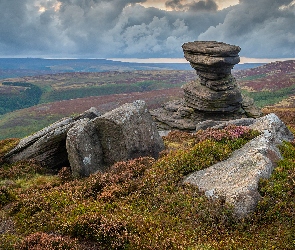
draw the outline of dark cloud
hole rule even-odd
[[[242,47],[242,54],[246,56],[275,57],[289,56],[294,58],[295,30],[294,22],[295,8],[291,0],[240,0],[240,4],[221,10],[217,10],[216,2],[212,0],[192,1],[170,0],[165,3],[173,11],[166,11],[155,8],[146,8],[141,5],[146,0],[7,0],[0,0],[0,56],[40,56],[65,57],[183,57],[181,46],[184,42],[198,40],[216,40],[236,44]]]
[[[223,23],[216,26],[212,26],[205,32],[198,37],[201,40],[218,40],[240,45],[242,49],[241,54],[250,57],[295,57],[295,52],[294,48],[295,44],[295,10],[292,0],[259,0],[240,0],[240,4],[235,6],[227,15]]]
[[[170,8],[174,10],[181,11],[191,11],[195,12],[200,11],[217,11],[218,7],[215,1],[213,0],[207,0],[193,1],[189,3],[187,3],[182,0],[169,0],[165,3],[166,7]]]

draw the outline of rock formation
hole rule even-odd
[[[160,129],[173,129],[194,130],[196,125],[205,120],[230,120],[245,117],[260,117],[261,111],[254,106],[254,102],[247,98],[243,98],[238,85],[235,79],[231,74],[231,70],[240,60],[238,53],[240,52],[240,47],[219,42],[211,41],[196,41],[186,43],[182,46],[185,58],[189,61],[191,65],[196,71],[199,77],[194,81],[186,84],[182,86],[184,93],[184,99],[165,104],[163,108],[152,111],[152,114]]]
[[[164,149],[163,141],[158,132],[144,101],[135,101],[135,102],[124,105],[114,110],[101,115],[94,107],[84,113],[73,118],[65,118],[20,141],[16,147],[4,156],[4,161],[11,163],[22,160],[34,159],[46,167],[54,170],[58,170],[63,166],[70,165],[73,175],[78,176],[87,176],[98,171],[104,171],[111,165],[117,161],[121,161],[142,156],[150,156],[157,158],[160,151]]]
[[[278,147],[284,141],[289,141],[294,139],[292,134],[281,120],[274,114],[270,114],[264,117],[256,119],[240,120],[236,122],[232,121],[231,123],[236,124],[244,123],[249,124],[250,128],[260,131],[261,135],[247,143],[244,147],[234,152],[232,156],[225,161],[216,164],[206,169],[192,173],[184,179],[184,183],[187,183],[198,186],[199,190],[205,192],[206,197],[213,199],[223,199],[228,203],[234,205],[234,212],[237,217],[242,218],[248,215],[255,210],[257,204],[261,197],[258,191],[258,183],[261,178],[269,178],[276,163],[281,157]],[[227,124],[221,124],[218,126],[223,126]]]
[[[150,114],[146,106],[144,101],[136,101],[134,102],[125,104],[118,108],[90,121],[82,121],[71,129],[68,133],[67,142],[67,146],[71,168],[74,175],[88,175],[98,171],[103,171],[108,167],[116,162],[140,157],[141,156],[150,156],[157,158],[160,151],[164,149],[163,141],[159,134]]]
[[[71,127],[73,127],[77,121],[84,118],[91,119],[100,115],[98,111],[94,108],[92,108],[80,115],[73,118],[64,118],[41,130],[27,137],[23,138],[15,148],[5,155],[4,160],[10,163],[22,160],[34,159],[52,169],[57,169],[65,165],[68,165],[68,160],[66,148],[66,140],[67,134]]]
[[[191,65],[196,71],[199,77],[196,81],[187,84],[183,86],[184,94],[184,98],[186,102],[186,105],[200,111],[219,112],[232,112],[237,111],[241,108],[242,96],[235,79],[231,74],[231,70],[235,64],[239,63],[240,59],[238,54],[240,50],[239,46],[230,45],[218,42],[189,42],[182,45],[185,58],[189,61]]]

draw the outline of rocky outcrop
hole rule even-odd
[[[238,111],[241,107],[242,99],[240,90],[237,86],[231,89],[220,91],[216,91],[205,86],[201,84],[200,80],[198,78],[196,81],[183,85],[182,87],[184,91],[184,97],[187,106],[192,108],[196,110],[210,112],[229,112]]]
[[[200,111],[219,112],[230,112],[237,111],[241,108],[242,96],[235,79],[231,74],[231,70],[240,60],[238,53],[240,52],[240,47],[218,42],[211,41],[207,42],[201,41],[196,41],[194,42],[190,42],[183,44],[184,57],[189,61],[191,65],[196,71],[199,77],[196,81],[183,85],[184,94],[184,98],[188,106]]]
[[[269,178],[277,162],[281,157],[278,147],[283,141],[288,141],[293,140],[293,135],[279,118],[273,113],[257,119],[251,124],[253,120],[244,121],[250,123],[249,128],[260,131],[261,135],[249,142],[239,150],[235,151],[231,157],[227,160],[216,164],[206,169],[192,173],[184,179],[184,183],[187,183],[198,186],[199,190],[204,192],[208,198],[217,199],[223,199],[228,203],[234,205],[234,212],[237,217],[242,218],[248,215],[255,210],[257,204],[261,197],[258,191],[258,183],[261,178]]]
[[[238,53],[240,52],[240,47],[219,42],[211,41],[196,41],[186,43],[182,46],[185,58],[189,61],[191,65],[196,71],[198,78],[194,81],[186,84],[182,86],[184,93],[183,99],[164,104],[162,108],[153,110],[152,114],[160,130],[174,129],[189,130],[194,130],[197,124],[208,119],[216,121],[224,121],[241,118],[252,117],[256,118],[262,115],[261,111],[255,107],[254,102],[251,98],[242,97],[240,89],[236,80],[231,74],[231,70],[240,60]]]
[[[75,123],[81,119],[86,118],[91,119],[98,116],[99,112],[95,108],[91,108],[91,109],[76,117],[72,118],[64,118],[41,130],[27,137],[22,139],[16,147],[4,156],[4,161],[10,163],[22,160],[35,159],[43,165],[49,167],[53,169],[57,169],[64,165],[68,165],[68,160],[66,148],[66,142],[67,132],[73,127]]]
[[[125,104],[114,110],[102,115],[94,108],[92,108],[82,114],[72,118],[65,118],[51,125],[32,135],[21,140],[19,144],[4,157],[4,161],[10,163],[16,162],[22,160],[34,159],[47,168],[58,170],[63,166],[70,165],[73,175],[78,176],[87,176],[98,171],[104,172],[108,167],[116,162],[143,156],[150,156],[157,158],[160,151],[164,150],[164,143],[158,132],[144,101],[137,101]]]
[[[150,156],[157,158],[160,151],[164,149],[163,141],[159,134],[150,114],[146,106],[144,101],[134,101],[136,102],[126,104],[97,118],[90,121],[83,121],[71,129],[68,134],[67,143],[67,147],[69,155],[70,164],[74,175],[87,175],[99,171],[103,171],[111,165],[118,161],[136,158],[142,156]]]

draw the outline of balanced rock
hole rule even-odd
[[[222,91],[216,91],[209,88],[201,84],[199,78],[195,82],[186,84],[182,86],[184,92],[184,96],[186,103],[186,105],[196,110],[210,112],[231,112],[236,111],[240,109],[242,100],[241,93],[238,87],[233,88]]]
[[[217,80],[225,78],[231,74],[231,70],[235,64],[239,63],[240,59],[238,53],[242,50],[238,46],[226,44],[221,42],[211,41],[196,41],[194,42],[190,42],[183,44],[182,48],[183,48],[185,58],[189,61],[192,67],[196,70],[202,81],[205,85],[206,80]]]
[[[209,112],[231,112],[238,111],[241,107],[242,99],[241,92],[237,84],[235,79],[231,74],[231,70],[240,60],[239,55],[240,47],[219,42],[209,41],[207,42],[203,41],[187,42],[182,46],[185,58],[189,61],[191,65],[196,71],[199,76],[199,79],[183,86],[184,96],[187,106],[191,107],[197,110]]]
[[[228,203],[233,205],[235,215],[240,218],[245,217],[255,210],[257,204],[261,197],[258,191],[258,185],[260,178],[269,178],[276,164],[277,160],[281,159],[281,155],[278,146],[284,141],[289,141],[295,138],[282,121],[273,113],[261,118],[239,121],[236,123],[250,123],[249,128],[260,131],[261,135],[253,139],[240,149],[234,152],[232,156],[228,159],[203,170],[194,172],[185,178],[184,183],[187,183],[198,186],[199,190],[204,192],[207,197],[213,199],[223,199]]]
[[[237,82],[231,73],[231,70],[240,60],[238,53],[241,51],[240,47],[219,42],[211,41],[196,41],[183,44],[184,57],[189,61],[191,65],[196,71],[198,78],[194,81],[184,84],[182,87],[184,94],[182,100],[175,100],[165,104],[160,108],[150,111],[159,129],[164,131],[176,129],[191,131],[199,128],[199,124],[210,119],[213,123],[218,122],[225,122],[231,120],[251,117],[256,118],[261,117],[262,113],[254,104],[254,100],[248,97],[243,97]],[[209,126],[208,122],[205,126]]]
[[[67,147],[71,167],[73,175],[87,176],[98,171],[103,172],[111,165],[118,161],[122,161],[143,156],[150,156],[157,158],[160,151],[164,149],[163,141],[158,132],[144,101],[139,100],[132,103],[128,103],[101,116],[89,121],[85,120],[78,123],[68,132]]]

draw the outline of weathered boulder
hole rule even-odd
[[[186,105],[200,111],[219,112],[231,112],[238,111],[241,107],[242,98],[241,93],[235,79],[231,74],[231,70],[240,60],[239,55],[240,47],[219,42],[211,41],[196,41],[194,42],[190,42],[183,44],[184,57],[188,60],[199,76],[199,79],[183,86],[184,94],[184,98],[186,102]]]
[[[242,126],[247,126],[252,125],[255,121],[255,119],[253,118],[242,118],[233,120],[225,121],[220,121],[208,120],[201,122],[196,125],[196,131],[201,130],[201,129],[204,130],[208,128],[219,129],[225,128],[225,127],[229,125]]]
[[[71,167],[72,174],[75,176],[87,176],[98,171],[104,171],[103,158],[103,154],[100,142],[95,124],[88,119],[81,119],[68,131],[66,141],[66,146],[68,157],[69,162]]]
[[[237,46],[215,41],[196,41],[184,43],[182,46],[184,52],[184,56],[190,63],[200,77],[202,81],[206,81],[206,79],[215,80],[225,78],[231,74],[231,70],[234,66],[236,64],[240,62],[240,58],[238,54],[240,52],[241,48]]]
[[[242,97],[243,99],[242,103],[242,107],[245,112],[247,116],[248,117],[257,118],[262,116],[262,112],[259,108],[255,106],[254,101],[253,99],[247,96],[243,95]]]
[[[239,110],[241,107],[242,98],[240,90],[238,87],[233,88],[222,91],[215,91],[207,87],[202,85],[199,80],[183,85],[182,87],[184,91],[184,98],[187,106],[197,110],[213,112],[233,112]]]
[[[261,178],[269,178],[277,162],[281,157],[278,147],[283,141],[288,141],[293,140],[293,136],[282,121],[274,114],[270,114],[264,117],[256,119],[254,123],[248,127],[260,131],[261,135],[249,142],[239,150],[235,151],[231,157],[227,160],[216,164],[206,169],[192,173],[184,179],[184,183],[187,183],[198,186],[200,191],[204,191],[206,196],[213,199],[225,199],[226,202],[234,206],[234,212],[237,217],[242,218],[248,215],[255,210],[258,202],[261,197],[258,191],[258,183]]]
[[[157,158],[160,151],[164,149],[163,141],[158,132],[144,101],[139,100],[132,103],[125,104],[118,108],[90,121],[82,121],[70,130],[68,134],[67,145],[70,164],[74,175],[87,175],[99,171],[105,171],[108,167],[116,162],[143,156],[150,156]]]
[[[95,117],[99,114],[95,108],[91,108],[91,109],[76,117],[72,118],[64,118],[41,130],[27,137],[22,139],[17,146],[4,156],[4,161],[11,163],[22,160],[34,159],[39,162],[43,165],[49,168],[53,169],[57,169],[64,165],[68,165],[68,160],[66,148],[66,138],[68,130],[74,125],[77,120],[88,117],[91,119]]]

